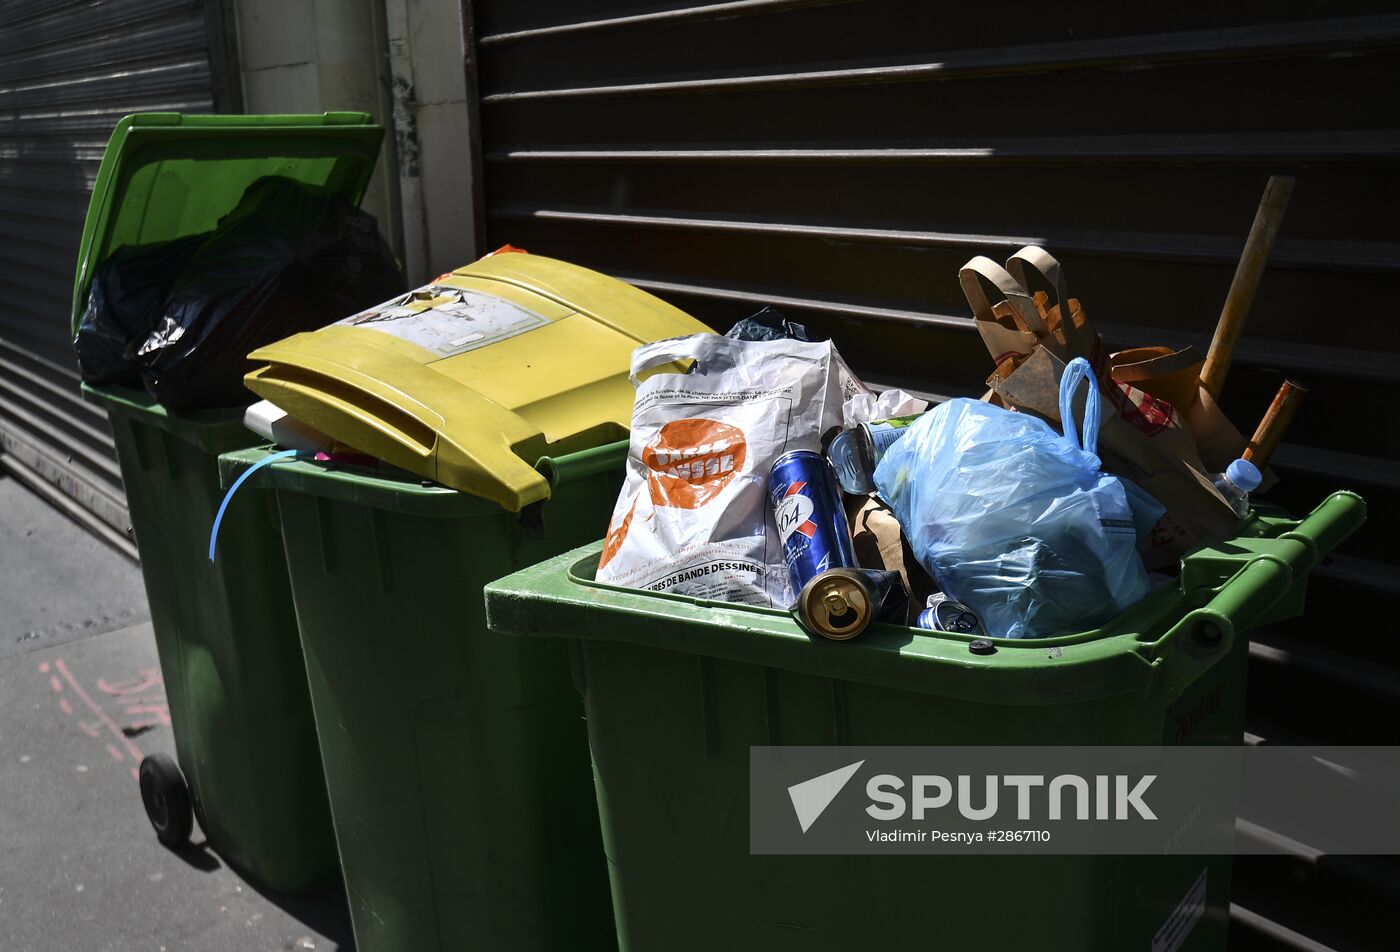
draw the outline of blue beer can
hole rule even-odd
[[[937,593],[929,597],[928,605],[918,616],[916,624],[919,628],[985,637],[986,633],[978,616],[967,606],[952,600],[942,593]]]
[[[852,539],[834,472],[825,457],[813,451],[800,450],[786,453],[779,457],[772,467],[768,485],[770,500],[795,591],[799,590],[814,576],[831,568],[854,568],[856,564]]]

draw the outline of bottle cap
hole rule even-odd
[[[1250,461],[1242,459],[1238,459],[1230,463],[1226,471],[1226,476],[1233,484],[1246,493],[1254,491],[1262,483],[1262,475],[1258,468]]]

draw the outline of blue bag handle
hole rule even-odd
[[[1088,453],[1097,455],[1097,443],[1101,420],[1101,408],[1092,369],[1088,361],[1081,357],[1076,357],[1067,365],[1060,382],[1059,405],[1064,437],[1071,445]],[[1079,435],[1074,431],[1073,400],[1080,383],[1087,379],[1090,387],[1083,424],[1082,447]]]

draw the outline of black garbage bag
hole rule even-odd
[[[733,339],[745,341],[769,341],[791,339],[806,342],[813,341],[804,325],[793,322],[773,306],[766,306],[758,312],[737,322],[724,336]]]
[[[193,254],[174,281],[159,320],[137,352],[146,390],[168,409],[181,410],[246,405],[254,399],[241,380],[256,365],[246,357],[250,351],[298,332],[314,330],[404,292],[406,281],[390,248],[380,235],[374,218],[332,192],[279,177],[266,177],[250,185],[240,201]]]
[[[74,341],[82,378],[89,383],[121,385],[139,389],[142,385],[136,350],[151,335],[175,278],[209,234],[205,233],[159,243],[119,248],[106,259],[93,276],[88,302]]]

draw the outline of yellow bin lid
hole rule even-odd
[[[643,343],[710,330],[698,321],[650,294],[588,269],[538,255],[509,253],[486,257],[409,294],[316,331],[298,334],[250,353],[250,359],[268,364],[245,377],[248,388],[334,439],[447,486],[489,499],[512,511],[549,497],[549,485],[533,464],[541,457],[572,452],[627,438],[634,397],[629,377],[631,352]]]

